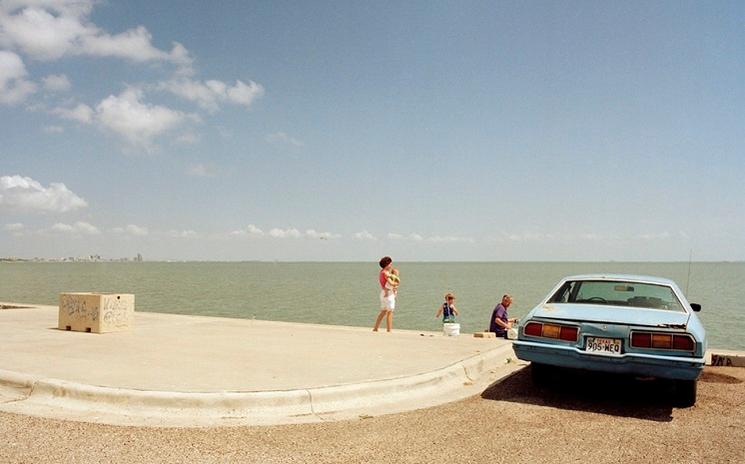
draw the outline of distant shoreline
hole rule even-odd
[[[300,260],[174,260],[146,260],[138,261],[128,258],[115,258],[95,260],[87,260],[83,259],[77,260],[46,258],[0,258],[0,263],[37,263],[60,264],[85,264],[108,263],[127,263],[131,264],[152,263],[172,264],[177,263],[228,263],[232,264],[241,263],[292,264],[298,263],[307,264],[354,264],[375,263],[375,260],[368,261],[362,260],[336,261]],[[616,264],[689,264],[687,260],[672,261],[666,260],[647,260],[643,261],[637,260],[624,261],[620,260],[579,260],[575,261],[559,260],[545,260],[495,261],[459,260],[450,261],[434,260],[397,260],[398,263],[411,264],[539,264],[543,263],[560,264],[595,264],[599,263]],[[745,264],[745,260],[693,260],[690,264]]]

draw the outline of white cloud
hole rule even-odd
[[[89,223],[81,221],[78,221],[71,225],[63,223],[57,223],[52,226],[51,231],[70,234],[92,235],[96,235],[100,234],[100,230],[96,227]]]
[[[212,166],[208,166],[200,163],[200,164],[191,165],[187,170],[187,174],[191,176],[198,177],[216,177],[216,170]]]
[[[17,223],[9,224],[5,224],[5,228],[4,226],[3,229],[9,231],[22,230],[24,226],[19,222],[15,222]]]
[[[80,103],[70,108],[60,107],[52,108],[49,112],[64,119],[76,121],[85,124],[95,124],[104,129],[117,134],[133,145],[149,148],[155,138],[188,122],[199,122],[200,118],[196,115],[181,112],[162,106],[149,104],[142,101],[143,93],[141,89],[129,87],[118,95],[111,95],[99,102],[94,109],[84,103]],[[177,140],[186,143],[197,141],[196,136],[191,136],[187,133],[180,136]]]
[[[130,224],[124,227],[117,227],[112,229],[112,232],[119,234],[125,234],[133,236],[147,236],[149,233],[148,228],[139,226],[132,224]]]
[[[119,34],[113,35],[97,30],[95,34],[86,34],[81,37],[82,53],[104,57],[118,57],[137,62],[158,61],[169,61],[180,65],[189,64],[191,60],[182,45],[176,42],[172,44],[173,48],[170,53],[155,48],[152,44],[152,36],[144,26],[139,26]]]
[[[319,232],[313,229],[308,229],[305,233],[306,237],[313,239],[319,239],[323,240],[336,239],[341,237],[342,235],[329,232]]]
[[[52,226],[51,230],[59,232],[70,233],[74,230],[73,226],[68,224],[58,223],[57,223]]]
[[[69,80],[66,75],[62,74],[56,75],[52,74],[45,77],[42,80],[44,87],[47,91],[54,92],[63,92],[67,91],[71,88],[71,84]]]
[[[302,238],[313,239],[328,240],[341,238],[342,235],[326,231],[322,232],[312,229],[308,229],[304,232],[292,227],[284,229],[280,228],[272,228],[266,234],[263,230],[250,223],[245,229],[236,230],[231,232],[230,235],[237,236],[243,236],[262,237],[266,235],[274,238],[283,239],[289,239],[287,238],[298,239]]]
[[[198,117],[184,113],[162,106],[148,104],[141,101],[142,93],[139,89],[129,88],[117,96],[111,95],[103,100],[96,106],[95,115],[96,121],[100,126],[121,136],[134,145],[149,146],[154,138],[189,121],[197,121]]]
[[[17,1],[18,7],[13,9],[8,8],[0,14],[0,29],[2,33],[0,42],[10,46],[15,46],[34,58],[42,60],[51,60],[59,58],[75,49],[80,47],[79,38],[88,34],[95,34],[95,27],[85,25],[80,21],[87,14],[80,14],[74,11],[62,11],[54,5],[48,5],[50,11],[43,7],[29,6],[14,12],[19,7],[26,6]]]
[[[24,64],[20,57],[14,53],[8,51],[0,50],[0,104],[15,104],[23,101],[30,94],[36,91],[36,85],[30,81],[26,80],[27,72]]]
[[[130,234],[130,235],[139,236],[147,236],[149,232],[147,228],[138,226],[136,225],[130,224],[125,227],[126,232]]]
[[[176,230],[171,230],[168,235],[173,238],[192,238],[197,236],[197,233],[193,230],[184,230],[180,231]]]
[[[419,234],[413,233],[408,235],[404,235],[396,233],[388,233],[387,238],[391,240],[402,240],[423,241],[424,237]]]
[[[301,147],[304,145],[301,141],[294,138],[283,132],[275,132],[277,133],[268,134],[266,137],[266,141],[270,143],[277,144],[288,144],[297,147]]]
[[[363,231],[352,234],[354,238],[360,240],[369,240],[373,241],[377,240],[377,238],[366,230],[363,230]]]
[[[263,231],[259,228],[252,224],[249,224],[246,229],[249,234],[258,235],[263,235]]]
[[[85,234],[94,235],[101,234],[98,228],[86,222],[79,221],[74,224],[75,230]]]
[[[227,98],[230,102],[242,105],[247,107],[251,105],[254,99],[263,95],[264,93],[264,88],[258,83],[251,81],[247,84],[239,80],[237,80],[235,85],[226,89]]]
[[[436,235],[436,236],[427,237],[426,240],[433,243],[473,243],[475,240],[471,237],[453,236],[440,236]]]
[[[269,235],[276,238],[298,238],[302,237],[302,233],[298,229],[294,228],[282,229],[278,228],[274,228],[269,231]]]
[[[19,236],[23,234],[23,232],[26,228],[26,226],[25,226],[19,222],[16,222],[12,224],[6,224],[3,228],[4,231],[13,233],[13,235]]]
[[[218,109],[217,96],[208,86],[200,82],[187,79],[181,79],[160,83],[159,88],[170,92],[185,99],[195,102],[200,106],[209,111],[215,111]]]
[[[10,0],[0,4],[0,46],[18,49],[38,60],[55,60],[67,55],[85,55],[122,58],[137,62],[170,62],[185,70],[191,70],[192,59],[186,49],[180,43],[174,42],[170,51],[161,50],[153,46],[151,35],[145,27],[141,26],[113,35],[98,27],[88,19],[96,0],[68,0],[46,1],[33,0],[17,1]]]
[[[32,178],[16,175],[0,177],[0,209],[4,207],[22,212],[49,212],[62,213],[82,208],[87,207],[87,202],[68,189],[63,183],[51,183],[47,188]]]
[[[97,0],[2,0],[0,3],[0,11],[9,14],[27,7],[35,7],[48,8],[58,14],[62,14],[76,16],[84,15],[90,13],[93,5]]]
[[[516,242],[534,242],[549,241],[554,240],[558,238],[556,235],[537,232],[526,232],[522,233],[516,233],[508,234],[506,238],[511,241]]]
[[[85,124],[89,124],[93,121],[94,113],[93,109],[85,104],[81,103],[73,108],[64,108],[60,107],[52,109],[51,113],[59,116],[65,119],[77,121]]]
[[[195,73],[192,66],[193,64],[193,59],[190,55],[189,51],[181,44],[177,42],[173,42],[171,51],[169,53],[169,60],[178,66],[177,69],[176,74],[180,76],[190,76]]]
[[[388,233],[387,238],[391,240],[404,240],[416,242],[441,243],[455,243],[459,242],[466,243],[472,243],[476,241],[470,237],[454,236],[443,236],[437,235],[425,237],[417,233],[411,233],[406,235],[395,233]]]
[[[6,224],[3,228],[3,230],[9,233],[15,237],[22,237],[25,235],[26,231],[24,224],[20,223],[12,223]]]
[[[231,235],[242,236],[253,236],[257,237],[265,235],[264,234],[263,230],[259,228],[253,224],[249,224],[245,229],[238,230],[231,232]]]
[[[186,78],[182,78],[159,83],[157,89],[168,91],[180,97],[193,102],[208,111],[213,112],[218,111],[220,103],[228,102],[249,107],[255,99],[264,94],[264,88],[258,83],[251,81],[247,84],[239,80],[232,86],[218,80],[198,81]]]
[[[147,228],[145,227],[138,226],[133,224],[129,224],[124,228],[126,233],[127,233],[134,236],[147,236],[149,232]]]
[[[630,239],[630,236],[621,236],[617,234],[601,233],[590,231],[566,232],[553,232],[547,233],[531,231],[521,232],[503,233],[497,236],[488,238],[490,241],[505,242],[521,242],[525,243],[532,242],[536,243],[565,242],[574,242],[579,240],[589,242],[610,242]]]

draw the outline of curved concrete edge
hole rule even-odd
[[[31,388],[35,383],[41,379],[40,377],[26,374],[17,373],[17,372],[0,369],[0,385],[13,388]]]
[[[0,406],[6,403],[22,400],[28,397],[37,378],[32,376],[25,375],[10,371],[0,370]]]
[[[509,343],[475,355],[434,371],[407,376],[351,384],[282,391],[230,392],[181,392],[151,391],[87,385],[63,380],[41,378],[0,369],[0,386],[4,385],[27,393],[8,401],[0,402],[0,410],[28,415],[120,425],[185,427],[190,426],[267,425],[338,420],[399,412],[437,405],[476,394],[500,377],[507,375],[522,367],[524,363],[511,362],[515,357]]]
[[[468,358],[434,371],[405,377],[353,384],[309,389],[314,414],[325,414],[364,408],[376,408],[405,402],[445,396],[454,397],[463,387],[472,385],[481,379],[488,369],[502,368],[514,354],[510,344]]]

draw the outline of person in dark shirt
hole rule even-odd
[[[508,294],[504,294],[501,301],[494,309],[491,316],[489,332],[494,332],[497,336],[506,338],[507,332],[512,326],[512,324],[517,322],[517,319],[510,319],[508,316],[508,309],[514,299]]]
[[[460,314],[458,310],[454,304],[455,296],[451,293],[447,293],[445,296],[445,301],[438,310],[435,317],[439,318],[441,314],[443,318],[443,323],[451,322],[455,322],[455,316]]]

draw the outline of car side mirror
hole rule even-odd
[[[690,303],[691,309],[695,312],[700,312],[702,308],[700,304],[694,303]]]

